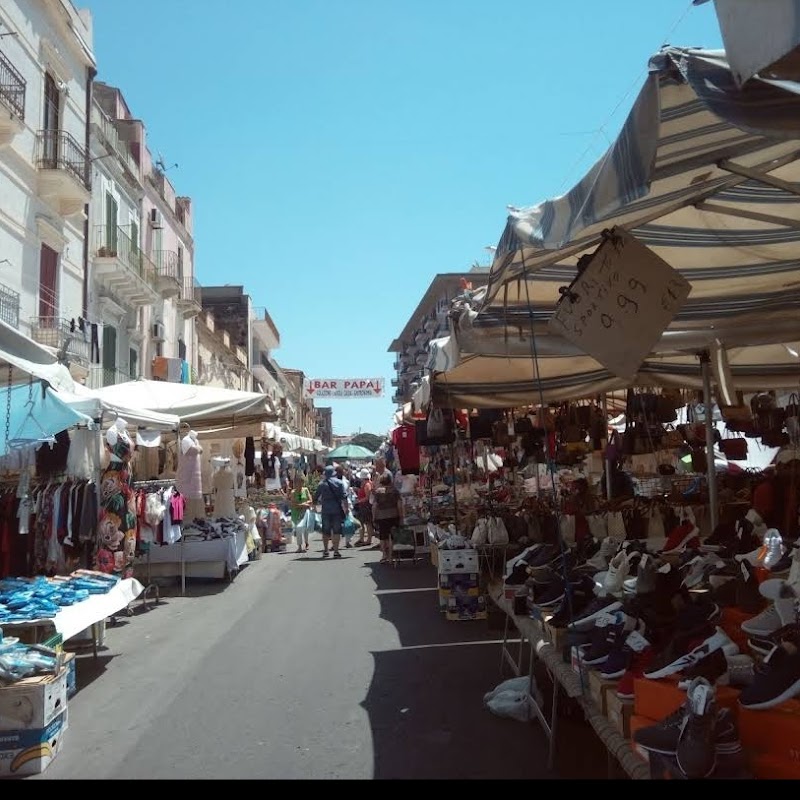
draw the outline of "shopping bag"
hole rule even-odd
[[[488,520],[485,518],[479,518],[471,536],[471,542],[473,546],[479,546],[488,544],[488,538],[489,534],[488,527]]]
[[[618,541],[624,541],[626,538],[626,529],[623,514],[619,511],[609,511],[607,515],[608,531],[608,536],[612,539]]]
[[[304,515],[295,525],[295,529],[298,534],[303,534],[313,532],[315,529],[315,514],[312,509],[307,509]]]
[[[494,545],[503,545],[509,543],[509,535],[505,524],[502,518],[498,517],[491,517],[488,526],[488,543]]]
[[[342,527],[342,534],[346,537],[350,537],[355,533],[356,529],[356,523],[352,513],[348,513],[343,522]]]

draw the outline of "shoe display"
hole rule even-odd
[[[584,578],[570,593],[565,595],[551,617],[547,620],[549,625],[555,628],[566,628],[573,618],[577,618],[596,598],[594,591],[594,585],[591,578]],[[587,629],[593,627],[589,625]]]
[[[686,716],[681,727],[675,753],[678,765],[684,775],[689,779],[705,778],[711,775],[716,766],[717,710],[714,687],[701,676],[692,680],[687,689]]]
[[[748,638],[748,646],[755,654],[765,657],[773,650],[776,645],[785,640],[800,637],[800,624],[793,622],[786,626],[775,631],[767,636],[759,637],[752,636]]]
[[[624,580],[627,578],[630,571],[630,556],[625,550],[621,550],[612,558],[603,582],[603,588],[608,595],[618,595],[623,593]]]
[[[694,588],[703,584],[712,571],[720,567],[721,563],[717,556],[706,554],[694,556],[687,564],[683,574],[682,585],[687,588]]]
[[[695,678],[702,677],[711,685],[729,685],[728,662],[726,655],[721,648],[711,652],[698,662],[683,670],[683,678],[679,683],[679,688],[687,689],[690,684]]]
[[[697,549],[700,545],[699,530],[693,522],[685,521],[679,525],[672,529],[667,537],[662,553],[665,554],[678,553],[686,549]]]
[[[633,700],[635,696],[634,688],[635,684],[635,679],[643,677],[644,671],[652,662],[656,651],[649,644],[641,650],[637,652],[628,648],[628,661],[626,669],[620,678],[616,693],[620,699]]]
[[[598,552],[590,558],[586,559],[585,564],[586,568],[594,568],[596,572],[607,570],[610,561],[617,552],[619,548],[619,543],[610,537],[606,537],[601,541]]]
[[[596,621],[591,644],[581,658],[583,664],[587,666],[596,666],[604,663],[612,652],[622,649],[628,636],[638,627],[640,621],[628,616],[623,611],[615,611],[608,615],[601,615]]]
[[[684,633],[678,632],[665,650],[657,656],[645,672],[644,676],[651,679],[663,678],[688,669],[696,665],[712,652],[717,649],[721,649],[727,653],[734,654],[738,653],[738,647],[724,632],[721,628],[709,626],[710,631]]]
[[[769,606],[757,615],[741,623],[741,630],[750,636],[757,638],[763,638],[788,625],[797,622],[798,616],[798,599],[793,596],[786,598],[778,598]]]

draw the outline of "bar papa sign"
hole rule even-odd
[[[304,397],[315,399],[320,398],[356,399],[379,398],[383,396],[384,378],[352,378],[344,379],[336,378],[320,379],[306,378],[304,382]]]

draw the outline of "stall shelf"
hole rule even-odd
[[[124,609],[145,591],[145,587],[135,578],[121,579],[108,593],[93,595],[82,601],[71,606],[63,607],[54,617],[3,623],[3,630],[6,635],[13,635],[32,639],[32,643],[39,643],[54,634],[60,634],[64,643],[91,628],[94,654],[97,657],[98,626],[106,619],[113,616]]]
[[[650,779],[649,766],[631,750],[629,741],[610,723],[590,697],[581,676],[563,661],[562,654],[555,645],[542,623],[527,616],[514,614],[513,600],[506,598],[504,583],[494,582],[489,585],[489,594],[495,604],[507,615],[501,651],[501,672],[504,665],[509,665],[518,677],[524,675],[524,649],[527,642],[529,654],[527,667],[529,679],[533,682],[534,668],[534,658],[538,658],[548,671],[553,684],[550,719],[546,717],[544,711],[529,692],[529,700],[548,738],[549,752],[549,765],[551,769],[554,763],[557,729],[559,694],[561,690],[581,707],[585,717],[608,752],[609,759],[614,758],[630,778],[638,780]],[[512,625],[519,634],[519,649],[515,659],[510,649],[512,630]]]

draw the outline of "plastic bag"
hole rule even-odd
[[[296,533],[301,534],[313,532],[315,529],[315,512],[310,509],[307,509],[304,515],[295,526]]]
[[[509,536],[508,531],[502,518],[498,517],[491,517],[488,522],[488,543],[494,545],[503,545],[509,543]]]
[[[346,537],[350,537],[355,533],[356,529],[356,522],[352,514],[349,512],[342,525],[342,534]]]
[[[479,518],[474,529],[471,538],[471,544],[475,546],[486,545],[489,541],[489,529],[488,520],[484,518]]]
[[[536,698],[535,702],[540,703],[542,698],[534,681],[526,675],[504,681],[484,696],[484,705],[494,714],[524,722],[530,721],[535,715],[532,695]]]

